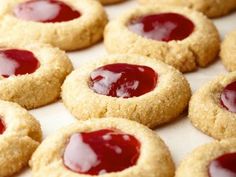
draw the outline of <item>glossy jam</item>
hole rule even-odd
[[[228,153],[230,154],[225,154],[219,157],[212,161],[211,162],[209,165],[208,171],[209,173],[209,177],[236,177],[236,153]]]
[[[13,13],[17,18],[29,21],[45,22],[43,23],[50,22],[54,22],[52,23],[59,22],[63,22],[72,20],[77,18],[81,16],[80,12],[77,11],[73,9],[62,1],[54,0],[30,0],[19,4],[14,8]]]
[[[178,40],[182,40],[186,38],[193,32],[195,27],[192,21],[187,18],[186,17],[179,14],[173,13],[162,13],[160,14],[154,14],[140,17],[136,19],[131,20],[131,21],[128,25],[129,30],[130,30],[144,37],[155,40],[169,42],[167,41]]]
[[[0,50],[0,74],[4,77],[8,77],[12,75],[21,75],[33,73],[39,66],[40,65],[39,62],[36,58],[32,52],[26,50],[12,49]]]
[[[3,134],[5,130],[5,125],[0,115],[0,134]]]
[[[95,70],[91,73],[90,78],[89,87],[95,92],[99,94],[115,97],[119,97],[128,98],[142,95],[153,90],[156,86],[158,77],[157,73],[151,68],[146,66],[126,64],[124,63],[118,63],[116,64],[111,64],[103,66]]]
[[[118,172],[135,165],[139,157],[140,153],[140,144],[138,140],[134,137],[116,130],[103,129],[97,131],[86,133],[76,133],[72,135],[65,149],[63,157],[64,161],[64,165],[69,169],[75,172],[83,174],[95,175],[99,175],[104,174],[111,172]]]
[[[225,87],[221,94],[221,102],[222,106],[226,108],[227,110],[231,112],[236,113],[236,82],[233,82],[231,83]]]

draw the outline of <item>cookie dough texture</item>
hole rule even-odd
[[[117,3],[122,2],[125,0],[100,0],[101,3],[105,5],[106,5]]]
[[[108,177],[131,177],[135,176],[142,177],[146,177],[148,173],[149,177],[174,177],[174,166],[168,149],[164,143],[154,132],[142,125],[135,122],[119,118],[105,118],[103,119],[93,119],[85,121],[80,121],[69,126],[59,131],[55,134],[49,137],[41,144],[32,157],[30,164],[32,171],[33,177],[41,177],[47,174],[47,177],[69,177],[85,177],[85,176],[89,177],[91,175],[85,175],[76,173],[71,171],[63,165],[63,160],[62,155],[67,144],[68,140],[72,134],[80,132],[85,132],[96,131],[96,130],[113,128],[117,129],[134,136],[140,141],[141,145],[140,157],[139,158],[136,165],[119,172],[108,173],[101,176]]]
[[[192,97],[189,106],[189,118],[194,126],[206,134],[213,137],[217,139],[221,139],[225,138],[236,137],[236,114],[229,111],[221,105],[220,100],[220,96],[224,88],[229,84],[236,81],[236,71],[223,76],[220,76],[214,80],[208,83],[198,90]]]
[[[175,177],[209,177],[208,172],[208,166],[212,160],[213,160],[223,155],[228,153],[232,153],[236,152],[236,138],[231,138],[233,139],[225,139],[221,141],[215,141],[197,148],[182,161],[180,165],[177,169]]]
[[[22,168],[26,166],[32,154],[40,143],[42,136],[40,125],[28,112],[17,104],[3,101],[0,101],[0,119],[2,119],[6,127],[5,131],[0,137],[0,176],[3,177],[10,176],[15,173],[22,169]]]
[[[107,22],[107,17],[105,12],[102,6],[98,1],[92,0],[61,0],[80,12],[82,13],[81,17],[70,21],[58,23],[44,23],[31,21],[27,21],[16,18],[13,14],[12,11],[17,4],[28,0],[8,0],[6,1],[0,1],[0,38],[7,36],[11,36],[11,38],[17,41],[22,41],[36,40],[45,43],[49,43],[64,50],[74,50],[84,48],[89,46],[95,43],[101,39],[103,35],[103,31],[105,26]]]
[[[179,70],[183,72],[187,72],[195,70],[198,66],[205,67],[211,63],[215,59],[218,54],[220,46],[220,40],[219,35],[216,28],[212,22],[200,13],[186,8],[173,7],[169,6],[152,6],[147,7],[142,7],[136,8],[124,14],[117,19],[111,22],[106,26],[105,31],[105,40],[104,40],[106,49],[111,53],[119,53],[138,54],[154,58],[161,60],[168,64],[173,66]],[[130,21],[135,18],[146,15],[157,13],[167,13],[169,12],[177,13],[185,16],[191,20],[195,25],[195,29],[192,34],[188,37],[180,41],[173,41],[165,42],[149,39],[141,36],[129,30],[127,26]]]
[[[81,120],[85,120],[93,117],[97,117],[101,118],[106,117],[122,117],[133,120],[153,128],[158,125],[165,123],[177,118],[187,106],[191,93],[189,85],[187,81],[182,74],[175,69],[159,61],[149,58],[136,55],[124,55],[121,54],[117,55],[109,55],[96,61],[80,67],[80,68],[67,77],[62,87],[62,98],[65,105],[75,117]],[[152,91],[138,97],[127,98],[119,98],[98,94],[88,87],[91,72],[99,67],[113,63],[125,63],[148,66],[155,70],[158,74],[158,80],[157,87]]]
[[[235,61],[236,55],[236,30],[228,34],[226,38],[222,44],[221,49],[221,53],[220,53],[222,61],[227,70],[231,71],[235,71],[236,69],[236,59]]]
[[[203,13],[209,17],[219,17],[227,14],[236,9],[236,1],[234,0],[140,0],[138,1],[142,4],[151,5],[160,4],[167,5],[171,5],[187,7],[192,9],[197,10]]]
[[[65,78],[72,70],[72,65],[65,52],[46,44],[41,44],[33,42],[32,41],[28,43],[22,42],[17,42],[10,40],[3,40],[3,38],[0,42],[0,47],[4,48],[15,49],[21,49],[30,51],[33,53],[40,63],[40,67],[33,73],[29,74],[14,76],[14,75],[7,78],[0,76],[0,99],[8,101],[16,102],[25,108],[30,109],[45,105],[55,101],[60,95],[61,90],[61,86]]]

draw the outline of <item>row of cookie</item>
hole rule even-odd
[[[133,176],[144,177],[148,174],[149,177],[174,177],[175,169],[169,150],[162,140],[154,132],[142,125],[135,122],[119,118],[113,118],[93,119],[85,121],[79,121],[61,129],[49,137],[40,144],[42,135],[39,123],[25,110],[15,103],[0,101],[0,161],[0,177],[6,177],[20,171],[28,162],[31,158],[30,164],[33,177],[39,177],[47,175],[47,177],[59,177],[68,176],[73,177],[84,176],[105,175],[109,177],[128,177]],[[206,177],[232,177],[236,175],[235,160],[236,162],[236,139],[226,139],[222,141],[216,141],[198,148],[185,158],[177,169],[175,177],[189,177],[193,176]]]
[[[200,13],[186,8],[161,6],[149,6],[145,7],[138,7],[124,14],[119,18],[109,23],[104,31],[105,45],[108,51],[112,53],[130,53],[139,54],[155,58],[173,66],[183,72],[187,72],[195,70],[198,65],[202,67],[206,66],[216,59],[220,46],[220,41],[218,32],[212,22]],[[19,2],[13,0],[9,1],[2,1],[0,5],[1,6],[0,37],[4,37],[8,36],[11,40],[18,42],[22,40],[26,42],[33,40],[49,43],[64,50],[72,50],[79,49],[90,46],[98,41],[102,38],[104,29],[107,22],[107,17],[103,8],[99,2],[88,0],[83,0],[78,3],[72,0],[61,1],[55,0],[46,0],[40,1],[30,0]],[[46,8],[47,10],[43,13],[40,12]],[[18,34],[20,30],[21,35]]]
[[[191,93],[189,85],[183,75],[175,69],[163,63],[153,59],[136,55],[109,55],[98,61],[91,62],[75,71],[68,77],[63,86],[62,96],[65,104],[72,113],[81,119],[87,119],[93,117],[105,117],[109,116],[122,117],[127,117],[131,119],[135,119],[144,124],[153,127],[171,120],[177,117],[187,106]],[[15,102],[28,109],[34,108],[48,104],[54,101],[60,96],[61,86],[65,78],[72,70],[72,64],[64,52],[45,44],[32,43],[28,44],[20,43],[16,44],[11,41],[0,40],[0,45],[5,48],[0,51],[1,57],[1,62],[5,64],[0,66],[0,72],[1,76],[0,85],[0,99],[8,101]]]
[[[1,99],[18,103],[28,109],[35,108],[55,101],[60,95],[62,82],[64,82],[62,93],[63,102],[73,115],[80,119],[88,119],[92,117],[125,117],[135,120],[148,126],[153,127],[170,121],[178,117],[187,106],[190,98],[191,93],[189,85],[183,75],[173,68],[157,60],[136,55],[109,55],[100,60],[87,64],[75,71],[64,81],[65,77],[72,71],[72,65],[64,52],[45,44],[12,44],[8,41],[1,40],[1,45],[5,46],[6,50],[1,50],[1,60],[5,65],[0,65],[1,81],[0,80]],[[219,102],[223,102],[219,97],[225,88],[234,78],[235,73],[233,71],[228,77],[233,78],[219,88],[214,84],[213,90],[215,93],[212,97],[212,94],[204,91],[206,95],[200,94],[200,98],[194,96],[190,105],[190,117],[199,121],[203,119],[207,120],[204,115],[210,116],[209,112],[209,108],[203,109],[206,104],[206,100],[209,96],[217,103],[218,109],[232,117],[234,115],[227,110],[229,104],[234,103],[234,95],[230,92],[231,97],[224,96],[225,103],[220,105]],[[230,131],[234,134],[233,123],[228,123],[221,118],[218,120],[226,123],[221,125],[211,117],[211,121],[208,125],[202,120],[202,124],[212,129],[214,121],[219,129],[218,134],[222,133],[221,138],[233,136],[226,132]],[[196,102],[197,108],[192,109],[192,102]],[[216,116],[219,111],[212,110],[212,115]],[[191,116],[194,109],[199,116]],[[226,126],[232,126],[232,128],[222,128]],[[200,111],[206,111],[205,115]]]
[[[64,83],[65,78],[72,70],[72,64],[64,52],[45,44],[12,44],[8,41],[1,40],[0,44],[6,48],[0,51],[1,57],[1,62],[5,64],[0,66],[1,79],[0,82],[0,99],[19,103],[22,106],[28,109],[35,108],[55,101],[59,96],[61,92],[61,86],[63,82],[62,93],[63,102],[73,115],[79,119],[88,119],[92,117],[125,117],[139,122],[150,127],[154,127],[172,120],[179,116],[187,106],[190,98],[191,93],[189,85],[183,75],[175,69],[157,60],[136,55],[109,55],[97,61],[91,62],[83,66],[68,76]],[[233,91],[236,87],[230,83],[235,81],[235,71],[225,77],[231,79],[219,79],[194,95],[190,104],[189,114],[191,119],[197,127],[201,125],[205,131],[211,130],[218,135],[209,134],[217,138],[223,138],[235,136],[234,129],[234,112],[235,95]],[[221,116],[221,111],[224,118],[216,118]],[[209,107],[205,107],[208,102]]]
[[[173,66],[182,72],[188,72],[196,70],[198,66],[205,67],[217,59],[218,54],[220,50],[220,39],[219,34],[214,24],[202,14],[198,12],[185,8],[161,6],[148,6],[146,7],[138,7],[124,14],[117,19],[109,22],[105,29],[104,36],[104,43],[108,52],[115,53],[138,54],[161,60],[168,64]],[[236,29],[234,32],[230,33],[223,43],[221,49],[221,56],[223,63],[228,70],[232,71],[236,69],[236,63],[234,59],[236,55],[236,42],[235,38],[236,34]]]
[[[46,138],[40,146],[42,135],[40,125],[37,120],[32,117],[27,111],[15,103],[0,101],[0,176],[5,177],[13,175],[27,165],[31,158],[30,165],[32,168],[32,174],[34,177],[39,176],[70,176],[99,175],[106,174],[115,176],[121,172],[121,176],[128,176],[134,173],[142,176],[148,173],[153,173],[153,177],[165,174],[164,176],[173,176],[174,166],[167,148],[164,143],[154,132],[142,125],[134,122],[119,118],[92,119],[87,121],[79,121],[67,127],[63,128],[50,137]],[[145,163],[150,163],[149,168],[145,169]]]
[[[59,176],[64,176],[77,177],[98,175],[99,176],[105,175],[108,177],[129,177],[133,176],[144,177],[174,177],[234,177],[236,174],[235,160],[236,162],[236,138],[226,139],[220,141],[216,141],[200,147],[196,149],[186,157],[185,157],[175,172],[175,167],[168,148],[156,133],[137,123],[117,118],[109,118],[101,120],[95,119],[83,122],[79,125],[74,124],[63,129],[56,134],[47,138],[39,147],[33,155],[30,164],[32,171],[33,177],[39,177],[46,174],[50,177]],[[48,157],[43,155],[47,153]]]

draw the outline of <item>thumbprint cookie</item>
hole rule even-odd
[[[109,53],[119,53],[138,54],[154,58],[161,60],[168,64],[173,66],[182,72],[189,72],[197,69],[198,66],[205,67],[215,60],[220,48],[220,40],[218,32],[213,23],[202,14],[196,11],[185,8],[166,6],[152,6],[147,7],[139,7],[129,11],[124,14],[117,19],[112,21],[106,26],[105,33],[105,46]]]
[[[188,82],[182,74],[174,68],[154,59],[149,58],[137,55],[130,55],[120,54],[118,55],[109,55],[102,58],[101,59],[82,66],[67,77],[62,87],[62,98],[65,105],[76,118],[83,120],[95,117],[99,118],[106,117],[121,117],[133,120],[153,128],[161,124],[169,122],[175,119],[184,111],[188,104],[190,98],[191,92]]]
[[[208,83],[201,88],[192,96],[189,107],[189,118],[194,126],[201,130],[203,132],[217,139],[221,139],[225,138],[236,137],[236,72],[233,72],[226,75],[219,76],[214,80]]]
[[[66,51],[79,49],[87,47],[102,39],[104,27],[107,22],[107,17],[102,5],[98,1],[92,0],[21,0],[8,0],[6,1],[0,1],[0,38],[8,36],[17,41],[22,41],[36,40],[45,43],[50,43],[50,44]]]
[[[148,174],[149,177],[174,177],[174,166],[168,149],[162,140],[152,131],[146,127],[133,121],[117,118],[105,118],[103,119],[93,119],[85,121],[79,121],[69,126],[62,129],[55,134],[47,138],[39,147],[33,155],[30,164],[32,171],[33,177],[41,177],[47,174],[47,177],[68,177],[91,177],[95,176],[118,177],[131,177],[135,176],[144,177]]]
[[[7,101],[16,102],[25,108],[30,109],[42,106],[50,103],[56,101],[59,96],[60,96],[61,86],[65,78],[72,70],[72,65],[70,61],[65,52],[46,44],[41,44],[33,42],[27,43],[22,42],[20,43],[16,43],[9,40],[0,40],[0,99]]]
[[[230,177],[235,177],[236,175],[236,165],[235,167],[236,159],[236,139],[234,138],[228,138],[230,139],[226,139],[219,141],[215,141],[211,143],[201,146],[196,149],[184,159],[178,168],[175,177]]]
[[[32,154],[40,143],[42,136],[40,125],[27,111],[18,105],[19,104],[4,101],[0,101],[0,176],[5,177],[10,176],[20,171],[23,167],[27,166],[28,162],[30,159]]]

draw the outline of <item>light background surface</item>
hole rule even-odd
[[[169,147],[176,165],[190,152],[196,147],[211,141],[212,139],[202,133],[194,128],[190,123],[185,114],[176,121],[164,126],[159,127],[155,130],[161,137]],[[75,119],[66,109],[61,101],[55,103],[38,109],[32,110],[29,112],[32,114],[40,121],[42,127],[44,138],[53,133],[60,128],[69,124],[76,121]],[[193,92],[194,92],[205,83],[220,74],[227,73],[219,59],[207,68],[203,69],[199,69],[193,73],[185,74],[191,86]],[[104,46],[101,41],[101,43],[87,49],[75,52],[69,53],[68,54],[75,68],[81,67],[84,63],[99,59],[102,56],[106,54]],[[236,28],[236,13],[232,14],[222,18],[216,19],[214,21],[221,35],[222,40],[226,34]],[[126,11],[138,5],[134,0],[129,0],[129,1],[122,3],[105,7],[109,16],[109,19],[114,19]],[[31,177],[30,169],[25,169],[20,173],[13,177]]]

